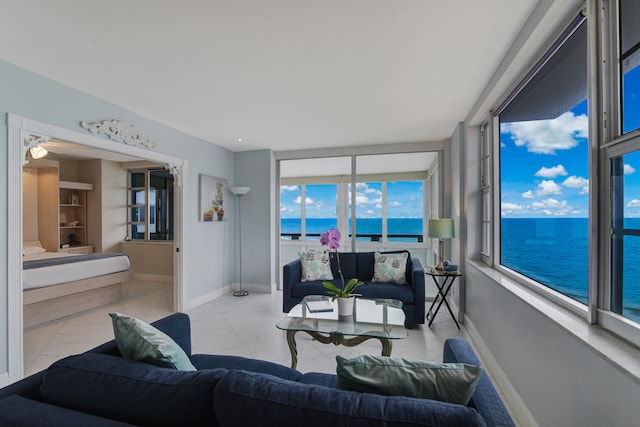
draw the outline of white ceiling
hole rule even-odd
[[[123,107],[138,114],[235,151],[267,148],[281,150],[440,140],[451,136],[457,123],[464,120],[537,1],[528,0],[173,0],[3,0],[0,12],[0,58]]]

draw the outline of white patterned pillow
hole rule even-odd
[[[374,274],[371,282],[382,282],[402,285],[407,283],[406,276],[406,270],[407,260],[409,255],[408,252],[396,253],[387,253],[387,254],[375,252],[374,257]]]
[[[299,252],[298,254],[300,258],[302,267],[302,274],[301,281],[333,280],[333,276],[331,271],[330,262],[329,251],[327,250],[318,251],[314,250],[303,252]]]

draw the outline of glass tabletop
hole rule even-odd
[[[280,329],[290,331],[310,331],[331,334],[338,334],[356,336],[365,336],[395,339],[405,338],[409,335],[404,325],[405,317],[402,307],[402,302],[397,300],[391,300],[356,298],[353,316],[338,316],[337,301],[332,301],[333,311],[329,312],[310,312],[305,302],[308,298],[317,300],[318,296],[308,296],[301,303],[293,307],[285,318],[281,319],[276,325]]]

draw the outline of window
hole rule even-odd
[[[587,98],[587,25],[583,16],[579,15],[546,53],[503,107],[497,110],[499,119],[500,246],[499,261],[501,265],[580,303],[588,304],[589,161]],[[483,235],[490,235],[484,216],[490,214],[489,203],[483,203]],[[489,200],[489,176],[483,178],[483,201]],[[481,169],[489,173],[489,153],[484,151]],[[483,250],[489,250],[487,240],[483,238]]]
[[[492,207],[491,195],[492,175],[491,136],[489,133],[489,123],[486,122],[480,126],[480,189],[482,194],[482,198],[481,202],[482,206],[481,235],[481,255],[485,263],[491,264],[492,242],[492,230],[491,225]]]
[[[150,169],[146,170],[129,171],[129,177],[127,210],[128,214],[128,238],[132,240],[163,240],[168,241],[173,240],[173,216],[174,206],[173,177],[167,169]]]
[[[622,107],[622,125],[623,133],[627,133],[640,128],[640,24],[640,3],[636,0],[620,0],[619,10],[620,32],[621,83],[622,93],[621,99]]]

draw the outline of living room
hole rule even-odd
[[[54,137],[78,135],[89,145],[99,145],[94,137],[113,150],[126,150],[102,135],[92,135],[78,123],[117,119],[132,124],[158,145],[152,150],[137,148],[165,163],[180,164],[183,233],[176,241],[182,259],[175,270],[177,293],[175,310],[188,311],[228,294],[239,279],[237,210],[229,209],[229,221],[218,224],[198,221],[199,175],[225,178],[230,186],[250,186],[251,191],[242,201],[243,233],[251,232],[251,244],[243,244],[243,279],[251,293],[276,293],[280,271],[278,255],[278,163],[295,155],[306,139],[315,146],[304,155],[322,156],[370,154],[393,154],[432,148],[442,153],[442,215],[455,219],[458,237],[450,242],[448,257],[459,262],[465,276],[452,301],[459,319],[481,340],[479,348],[504,390],[530,412],[533,425],[632,425],[639,412],[633,396],[637,396],[640,373],[638,344],[615,328],[598,290],[598,277],[605,278],[606,258],[591,256],[590,304],[582,305],[547,296],[532,284],[482,262],[482,190],[480,182],[482,127],[491,110],[504,100],[544,49],[585,4],[579,1],[548,1],[464,3],[472,19],[461,17],[459,12],[417,2],[402,10],[376,3],[366,31],[355,31],[366,8],[361,4],[345,10],[335,1],[316,14],[279,2],[280,10],[263,10],[266,24],[279,22],[276,17],[294,15],[289,27],[305,34],[304,16],[314,16],[316,37],[311,44],[293,44],[287,54],[306,53],[301,61],[289,61],[286,67],[265,68],[273,58],[289,57],[279,50],[266,50],[245,56],[249,37],[271,41],[271,48],[298,37],[270,38],[273,28],[260,26],[261,19],[238,9],[226,16],[250,17],[231,38],[240,43],[219,67],[218,78],[237,92],[240,87],[260,88],[251,102],[230,108],[234,93],[209,91],[191,117],[190,113],[142,110],[142,98],[159,106],[176,102],[187,94],[204,92],[184,86],[169,97],[153,90],[131,101],[133,91],[144,87],[145,77],[165,64],[168,51],[177,57],[170,62],[180,63],[188,49],[174,38],[158,32],[161,47],[145,44],[136,25],[146,12],[123,4],[124,16],[113,17],[127,38],[117,47],[152,54],[156,63],[137,67],[122,66],[117,49],[92,33],[78,36],[66,32],[77,24],[89,22],[82,5],[56,12],[44,1],[28,11],[16,1],[3,16],[2,39],[7,41],[1,55],[0,76],[3,80],[0,112],[12,115],[1,138],[9,147],[2,161],[8,173],[1,178],[6,192],[0,203],[8,225],[2,240],[6,245],[1,268],[7,299],[0,308],[0,385],[15,381],[22,376],[22,334],[19,299],[21,230],[19,176],[22,165],[20,131]],[[338,102],[326,100],[328,82],[312,97],[304,94],[333,69],[349,69],[347,60],[383,27],[391,30],[374,39],[391,52],[413,45],[411,56],[432,58],[418,68],[372,49],[369,58],[377,59],[350,78]],[[438,19],[455,28],[454,34],[437,27],[452,40],[445,50],[456,53],[443,59],[425,46],[392,38],[395,31],[438,25]],[[80,52],[100,53],[110,51],[109,60],[91,62],[103,67],[91,80],[80,72],[89,60],[76,65]],[[56,50],[52,35],[25,33],[31,27],[46,28],[57,17],[58,44],[71,46],[66,55]],[[317,62],[309,58],[328,41],[351,48]],[[386,118],[358,115],[366,105],[353,106],[356,97],[373,106],[385,105]],[[305,117],[321,118],[314,127],[299,128],[307,119],[292,114],[301,108],[301,99],[313,99]],[[209,16],[190,28],[227,28],[222,15]],[[103,82],[121,75],[132,76],[128,87],[101,90]],[[200,125],[218,120],[233,125],[224,132],[208,133]],[[284,83],[276,78],[288,68],[296,73],[285,74],[295,96],[282,100]],[[586,13],[594,23],[602,2],[586,1]],[[69,62],[77,73],[64,76],[48,68]],[[342,134],[346,126],[366,130],[357,141]],[[609,199],[592,190],[593,205],[604,207]],[[216,72],[206,71],[197,64],[190,68],[216,81]],[[414,98],[433,98],[438,106],[417,105]],[[397,125],[386,133],[374,126],[381,121]],[[623,317],[624,330],[637,331],[637,324]],[[397,63],[418,76],[403,74],[392,66]],[[382,82],[389,82],[389,92],[375,92]],[[101,9],[95,15],[103,18],[116,12]],[[277,113],[285,119],[265,118],[264,112]],[[244,74],[256,69],[270,71],[249,77]],[[234,61],[241,65],[232,72],[224,66]],[[221,102],[206,110],[206,102],[217,99]],[[366,79],[372,69],[386,72]],[[260,133],[272,137],[260,146]],[[395,112],[405,103],[412,112]],[[274,150],[279,139],[290,145]],[[178,86],[186,79],[165,79]],[[419,135],[405,133],[415,124]],[[429,72],[446,61],[435,76]],[[435,33],[429,41],[447,39]],[[448,120],[439,113],[454,110]],[[418,119],[398,121],[398,115]],[[29,60],[19,52],[35,53]],[[436,96],[439,85],[447,95]],[[423,80],[433,83],[428,87],[418,85]],[[462,97],[465,105],[452,105]],[[231,110],[241,117],[225,116]],[[593,135],[603,127],[591,127]]]

